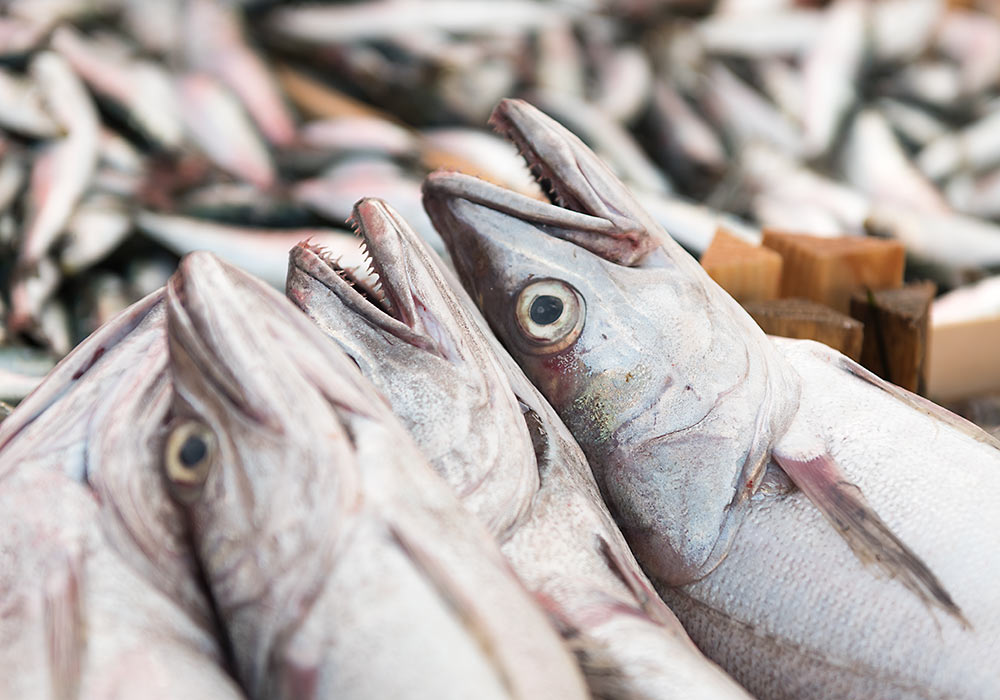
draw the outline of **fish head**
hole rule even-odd
[[[255,688],[262,688],[274,673],[272,654],[293,636],[322,587],[344,529],[343,521],[358,505],[354,442],[337,411],[364,415],[380,402],[352,381],[358,369],[289,301],[259,280],[203,251],[186,256],[167,286],[167,332],[175,394],[172,424],[163,445],[162,469],[173,495],[185,511],[209,590],[233,644],[241,676]]]
[[[324,327],[343,326],[343,332],[338,334],[338,342],[343,345],[349,337],[356,336],[367,348],[349,353],[367,375],[373,373],[381,362],[399,366],[410,361],[415,352],[458,363],[464,359],[448,326],[450,318],[436,289],[440,282],[429,268],[433,264],[412,230],[395,210],[379,199],[363,199],[355,205],[351,223],[363,241],[362,246],[369,264],[368,271],[344,267],[321,246],[305,241],[290,251],[286,295],[311,316],[322,315],[326,320]],[[398,357],[393,353],[393,347],[402,347]],[[391,337],[396,342],[379,341]]]
[[[465,311],[443,273],[437,255],[389,205],[378,199],[363,199],[355,205],[352,221],[369,256],[370,274],[343,268],[321,249],[304,242],[291,251],[286,293],[302,310],[357,363],[363,375],[378,388],[434,466],[466,504],[497,535],[507,532],[526,511],[540,482],[534,452],[522,412],[489,342]]]
[[[447,243],[461,279],[499,337],[560,414],[586,452],[609,505],[640,558],[659,580],[677,584],[704,576],[721,561],[764,469],[771,435],[787,424],[797,379],[750,317],[702,271],[699,265],[656,224],[593,152],[564,128],[524,102],[505,99],[494,112],[493,125],[517,144],[554,204],[539,202],[457,173],[434,173],[425,181],[425,207]]]
[[[223,653],[216,645],[217,630],[185,525],[161,478],[159,445],[164,437],[172,393],[167,366],[164,297],[162,288],[128,307],[84,340],[51,371],[33,393],[0,425],[0,480],[16,479],[67,483],[67,492],[50,489],[47,504],[58,516],[59,528],[82,527],[91,539],[92,555],[109,564],[88,571],[84,586],[96,590],[128,590],[132,617],[164,637],[187,641],[209,660],[213,648],[217,664]],[[71,511],[69,493],[92,505],[93,521],[78,523]],[[127,624],[91,631],[99,637],[124,641],[128,636]],[[161,647],[153,645],[134,654],[149,662]],[[171,688],[184,687],[180,678]]]

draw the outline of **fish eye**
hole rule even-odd
[[[216,452],[216,439],[214,433],[203,423],[193,420],[189,420],[176,425],[167,436],[164,458],[166,475],[174,489],[175,494],[183,500],[191,500],[196,496],[207,479]]]
[[[573,287],[561,280],[545,279],[529,283],[521,291],[516,301],[515,315],[518,328],[529,343],[531,352],[546,354],[560,351],[573,343],[582,331],[585,314],[583,299]]]

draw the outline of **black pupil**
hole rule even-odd
[[[196,465],[206,456],[207,450],[207,445],[203,439],[195,435],[191,435],[186,439],[181,448],[179,455],[180,460],[183,465],[187,467],[192,467]]]
[[[540,325],[548,325],[554,323],[560,318],[564,306],[562,300],[554,296],[548,295],[539,295],[532,303],[530,310],[530,317],[533,322]]]

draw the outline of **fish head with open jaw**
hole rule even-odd
[[[303,242],[291,251],[286,294],[299,307],[358,364],[364,375],[379,389],[437,471],[492,533],[502,537],[525,515],[540,482],[534,452],[522,412],[490,345],[461,307],[442,272],[438,257],[388,204],[375,198],[356,203],[352,220],[370,257],[371,273],[367,276],[341,266],[322,249]]]
[[[748,315],[701,270],[700,266],[649,217],[603,163],[576,137],[527,103],[505,99],[494,112],[492,124],[517,145],[554,203],[542,203],[458,173],[433,173],[424,184],[425,207],[445,239],[464,285],[513,355],[562,416],[587,454],[602,491],[637,555],[655,578],[679,585],[704,576],[721,561],[766,467],[770,439],[787,425],[797,400],[797,378]]]

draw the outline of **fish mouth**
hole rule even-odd
[[[365,198],[356,203],[348,223],[362,239],[362,250],[365,262],[354,268],[344,266],[323,247],[307,241],[298,244],[290,253],[290,266],[294,266],[324,286],[338,297],[343,304],[373,325],[417,347],[440,354],[438,344],[434,342],[427,326],[431,321],[426,309],[430,306],[422,300],[411,278],[411,266],[419,251],[416,235],[399,215],[381,199]]]
[[[447,208],[449,200],[463,199],[537,225],[546,233],[579,245],[609,261],[624,265],[636,265],[657,245],[641,208],[624,186],[592,151],[563,126],[523,100],[503,99],[494,110],[489,123],[500,135],[513,143],[524,159],[533,176],[550,200],[546,203],[499,187],[467,175],[440,171],[430,174],[424,184],[425,207],[436,222],[449,220],[441,208]],[[447,225],[442,225],[441,233],[447,237],[453,233]]]

